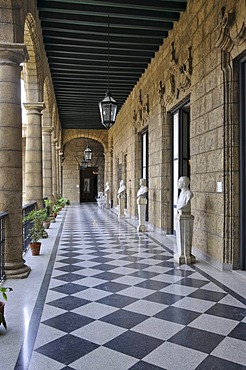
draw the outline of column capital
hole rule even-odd
[[[53,132],[54,128],[51,126],[42,126],[42,132],[45,134],[51,134]]]
[[[12,64],[19,65],[23,62],[28,60],[29,58],[27,49],[25,44],[19,43],[0,43],[0,64]]]
[[[27,115],[30,114],[37,114],[41,115],[42,110],[46,107],[45,106],[44,102],[27,102],[22,104],[27,111]]]

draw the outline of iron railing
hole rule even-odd
[[[4,262],[5,264],[5,248],[6,228],[6,224],[5,222],[8,215],[8,213],[4,212],[0,212],[0,282],[5,279]],[[22,248],[23,254],[27,250],[30,240],[29,232],[32,225],[31,221],[25,221],[24,223],[23,221],[22,233],[23,237]],[[24,218],[28,213],[36,208],[36,202],[32,202],[28,204],[27,204],[22,207],[22,218]]]
[[[6,216],[9,215],[5,212],[0,212],[0,282],[5,279],[4,265],[5,247],[5,224]]]
[[[29,233],[30,230],[32,226],[32,221],[24,221],[22,231],[23,229],[23,253],[27,251],[29,243],[30,243],[31,239]],[[27,204],[22,207],[22,219],[30,212],[36,208],[37,203],[36,202],[32,202]]]

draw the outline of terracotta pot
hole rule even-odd
[[[50,225],[50,222],[51,221],[47,220],[43,222],[43,225],[45,229],[49,229]]]
[[[41,242],[31,242],[30,245],[31,251],[33,256],[39,255],[40,253]]]

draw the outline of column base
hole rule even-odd
[[[23,263],[22,264],[18,263],[20,264],[9,263],[11,264],[5,264],[5,270],[6,278],[17,279],[27,278],[31,270],[31,267],[28,266]],[[24,260],[21,262],[25,262]]]
[[[145,232],[146,230],[146,226],[144,225],[139,225],[137,228],[137,232]]]
[[[196,257],[193,255],[188,256],[180,255],[179,253],[175,253],[177,254],[174,254],[174,257],[175,261],[181,265],[182,264],[191,264],[196,263]]]

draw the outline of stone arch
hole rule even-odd
[[[63,138],[62,142],[63,146],[70,141],[77,138],[91,139],[97,141],[103,146],[104,152],[108,152],[108,131],[100,130],[91,130],[75,129],[77,130],[72,129],[68,129],[68,130],[63,131]]]
[[[41,51],[38,35],[36,23],[31,13],[27,13],[24,24],[24,42],[27,48],[29,58],[28,62],[24,64],[23,70],[23,74],[28,103],[29,102],[38,102],[42,101],[42,67],[40,53],[41,55]]]
[[[54,138],[58,139],[59,137],[60,139],[60,130],[61,132],[59,122],[59,116],[58,114],[56,105],[53,102],[52,109],[52,115],[51,113],[52,121],[52,125],[54,129]]]
[[[52,126],[52,118],[51,109],[52,105],[51,96],[51,86],[50,81],[48,77],[46,77],[44,81],[43,88],[43,100],[45,104],[45,107],[43,111],[43,125],[46,126]]]

